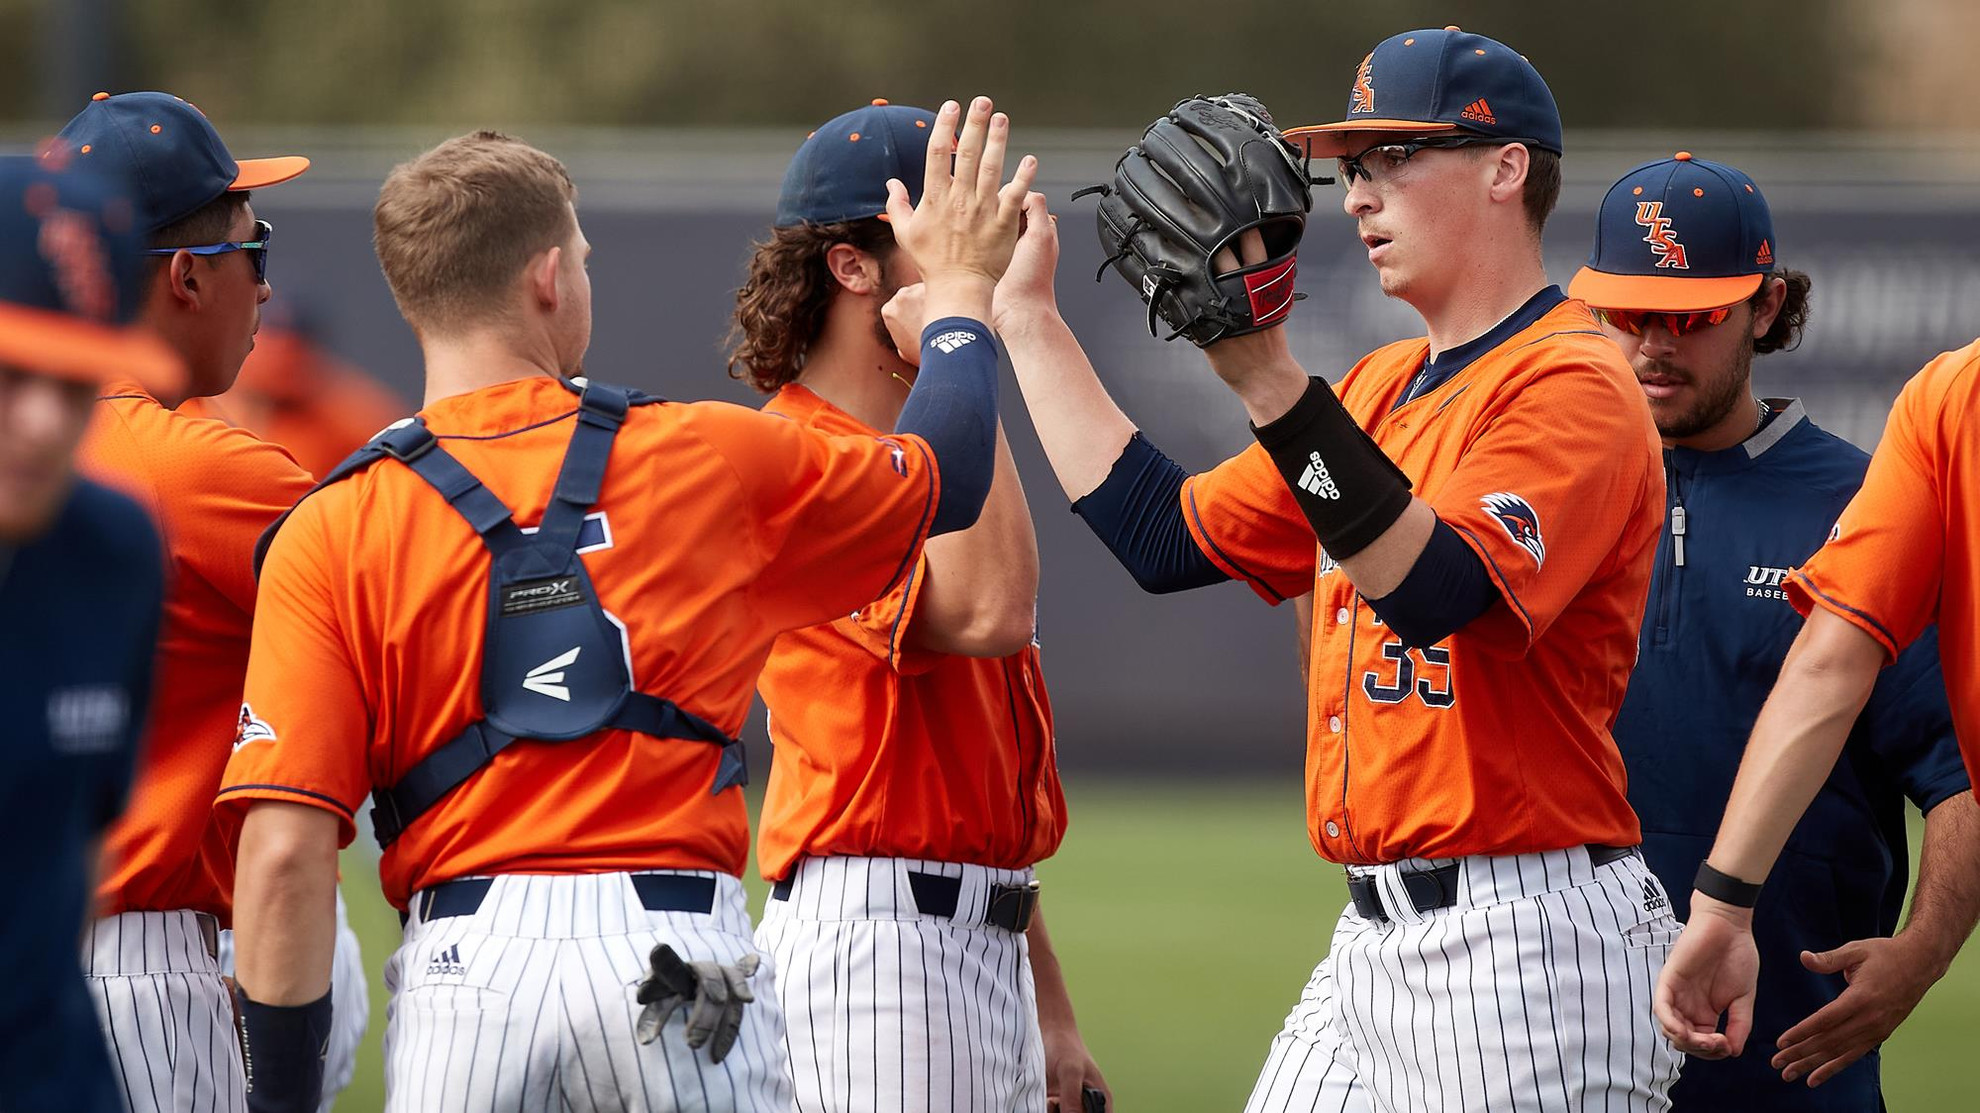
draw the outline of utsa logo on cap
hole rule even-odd
[[[1405,32],[1384,40],[1362,59],[1354,74],[1345,118],[1336,122],[1292,128],[1284,134],[1319,159],[1349,155],[1350,135],[1358,147],[1405,138],[1446,133],[1484,136],[1561,154],[1562,129],[1557,106],[1541,75],[1526,58],[1497,40],[1448,27]]]
[[[121,180],[73,166],[57,153],[41,157],[0,155],[0,310],[0,364],[27,372],[84,382],[130,377],[156,391],[177,390],[184,376],[178,358],[154,336],[131,325],[143,298],[142,238],[132,197]]]
[[[1375,96],[1371,78],[1371,69],[1374,53],[1370,52],[1362,60],[1357,70],[1349,107],[1349,114],[1372,114],[1375,110]]]
[[[1636,209],[1635,223],[1649,230],[1643,239],[1656,257],[1655,266],[1659,268],[1688,269],[1683,245],[1675,239],[1671,219],[1662,214],[1663,201],[1638,202]]]
[[[1483,496],[1480,504],[1497,519],[1510,537],[1533,556],[1537,567],[1544,564],[1545,548],[1537,513],[1527,500],[1512,492],[1497,492]]]
[[[1768,204],[1753,181],[1740,170],[1680,153],[1633,168],[1609,189],[1598,212],[1596,235],[1589,259],[1570,284],[1567,292],[1595,308],[1627,311],[1685,313],[1722,309],[1754,296],[1775,266],[1776,248]]]

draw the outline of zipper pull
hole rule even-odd
[[[1674,546],[1674,565],[1681,568],[1685,564],[1684,549],[1684,540],[1687,532],[1685,508],[1680,504],[1674,504],[1671,509],[1671,530]]]

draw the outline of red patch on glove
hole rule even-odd
[[[1249,300],[1252,318],[1260,326],[1277,324],[1287,316],[1294,299],[1294,281],[1296,270],[1296,255],[1289,255],[1282,262],[1242,276]]]

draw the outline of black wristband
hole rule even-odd
[[[249,1113],[311,1113],[321,1105],[326,1052],[333,1014],[331,993],[302,1006],[273,1006],[255,1002],[236,986],[235,1000],[244,1064]]]
[[[1744,908],[1754,908],[1763,884],[1747,882],[1726,874],[1714,868],[1707,862],[1702,862],[1694,880],[1694,889],[1707,896],[1725,903]]]
[[[1350,558],[1370,544],[1398,520],[1411,502],[1410,479],[1354,420],[1323,378],[1312,377],[1307,390],[1287,413],[1263,427],[1252,426],[1255,437],[1274,462],[1327,554],[1337,560]]]

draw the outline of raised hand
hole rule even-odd
[[[1002,180],[1009,125],[1006,115],[994,112],[990,97],[974,98],[959,136],[954,132],[960,109],[955,101],[944,102],[930,131],[923,194],[919,205],[910,207],[905,184],[890,179],[888,213],[898,243],[915,261],[926,285],[929,317],[964,316],[988,323],[993,288],[1010,264],[1018,237],[1020,214],[1038,165],[1033,157],[1025,155],[1009,183]]]
[[[1059,253],[1056,217],[1051,214],[1044,193],[1032,192],[1024,197],[1022,229],[1009,266],[995,286],[992,326],[1000,332],[1005,330],[1007,321],[1026,314],[1052,314],[1057,312],[1054,281]]]

